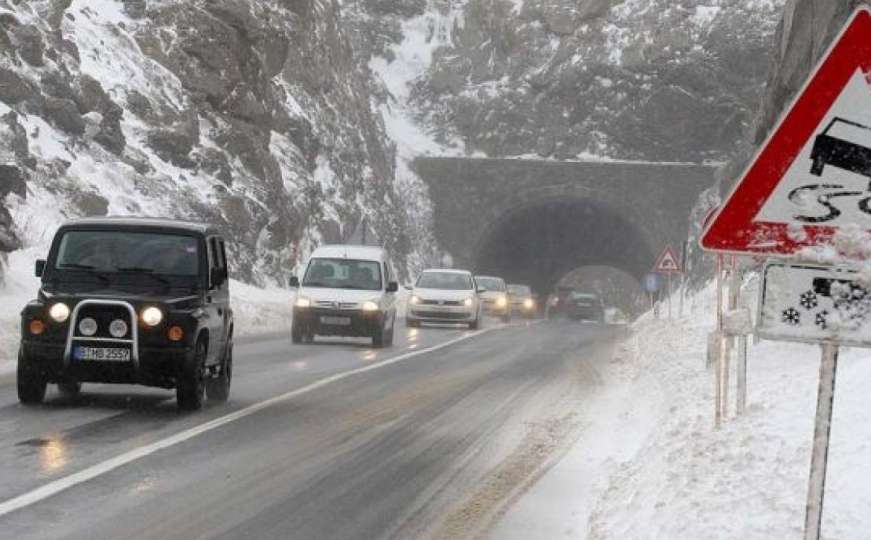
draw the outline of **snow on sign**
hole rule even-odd
[[[871,38],[871,11],[861,7],[851,17],[750,165],[715,218],[702,235],[701,244],[704,249],[737,253],[760,253],[789,255],[804,247],[826,243],[839,228],[852,224],[871,231]]]
[[[765,339],[811,343],[824,342],[857,347],[871,347],[871,289],[857,279],[858,275],[855,271],[808,265],[790,265],[780,262],[771,262],[763,269],[763,283],[760,294],[757,334]]]
[[[653,272],[663,274],[677,274],[682,272],[681,266],[671,246],[667,246],[657,259],[655,266],[654,264]]]

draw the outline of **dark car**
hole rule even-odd
[[[228,399],[232,375],[233,315],[230,305],[225,241],[214,228],[206,225],[167,220],[136,218],[81,219],[61,225],[54,238],[47,259],[36,261],[36,275],[43,280],[36,299],[25,306],[21,315],[22,334],[17,373],[18,399],[27,405],[43,401],[48,383],[56,383],[63,394],[78,394],[82,382],[137,384],[176,390],[178,408],[191,411],[201,408],[205,398],[222,403]]]
[[[600,297],[597,294],[577,292],[571,294],[567,301],[567,313],[568,317],[574,320],[591,321],[601,323],[605,323],[605,310],[604,305]]]

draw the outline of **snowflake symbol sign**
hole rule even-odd
[[[800,325],[800,313],[794,308],[788,308],[782,312],[782,321],[787,324],[794,326]]]
[[[826,330],[828,327],[827,318],[829,312],[824,310],[816,314],[815,319],[815,324],[822,330]]]
[[[800,302],[801,306],[808,310],[812,310],[818,306],[818,298],[815,292],[811,291],[807,291],[801,295]]]

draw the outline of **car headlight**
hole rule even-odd
[[[417,305],[420,304],[420,299],[418,296],[414,295],[413,294],[410,298],[409,303],[413,305]]]
[[[94,318],[86,317],[79,322],[78,328],[80,333],[85,336],[89,337],[95,335],[98,329],[98,325]]]
[[[372,301],[366,301],[361,306],[363,311],[367,312],[371,312],[379,310],[379,306],[376,302]]]
[[[530,298],[526,298],[523,302],[523,306],[528,309],[530,309],[534,307],[534,303],[532,299]]]
[[[69,318],[70,312],[69,306],[62,302],[58,302],[51,307],[49,311],[50,317],[55,321],[59,323],[65,322]]]
[[[110,323],[109,330],[110,334],[115,338],[123,338],[127,334],[128,330],[128,326],[126,322],[120,319],[115,319]]]
[[[298,297],[295,302],[295,306],[301,308],[307,308],[311,306],[311,301],[309,298],[305,297]]]
[[[507,303],[507,300],[505,296],[501,296],[496,299],[496,305],[501,308],[506,307]]]
[[[471,297],[464,299],[464,305],[467,307],[471,307],[473,304],[473,298]]]
[[[143,310],[141,314],[141,318],[142,322],[149,326],[157,326],[163,319],[163,312],[158,308],[153,306],[147,308]]]

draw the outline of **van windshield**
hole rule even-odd
[[[473,289],[471,276],[467,274],[451,272],[425,272],[420,275],[416,287],[427,289],[454,290],[469,290]]]
[[[63,234],[53,268],[58,271],[80,271],[102,273],[146,273],[193,277],[199,275],[199,242],[196,237],[182,235],[159,233],[145,233],[113,230],[93,231],[68,231]]]
[[[311,260],[302,283],[303,287],[316,287],[361,290],[381,290],[382,282],[380,266],[379,262],[375,261],[328,258],[316,258]]]

